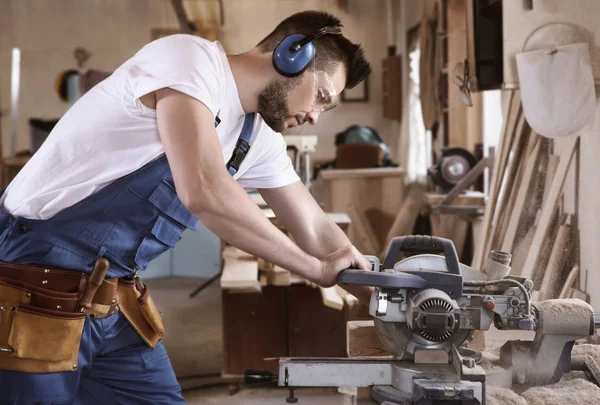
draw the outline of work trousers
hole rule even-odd
[[[85,322],[79,353],[79,365],[77,371],[52,373],[28,373],[0,370],[0,405],[64,405],[69,404],[84,405],[140,404],[185,404],[181,391],[162,341],[158,343],[154,349],[148,347],[120,313],[116,313],[103,319],[93,319],[88,316]]]

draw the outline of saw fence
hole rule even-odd
[[[519,90],[513,90],[510,94],[503,109],[505,113],[499,146],[496,154],[485,212],[480,233],[475,236],[475,251],[471,267],[482,269],[489,250],[501,250],[512,254],[512,274],[530,278],[534,281],[535,289],[534,300],[573,297],[588,300],[589,296],[578,287],[579,252],[577,203],[571,213],[565,210],[565,193],[570,193],[569,197],[577,199],[579,186],[576,167],[579,160],[579,136],[573,136],[560,140],[560,157],[554,149],[554,141],[540,136],[529,127],[523,113]],[[576,175],[575,190],[565,190],[565,181],[571,170]]]

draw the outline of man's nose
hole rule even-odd
[[[308,113],[307,116],[307,120],[311,125],[315,125],[318,121],[320,114],[320,113],[312,111],[313,112]]]

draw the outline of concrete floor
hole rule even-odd
[[[204,280],[171,278],[162,280],[150,280],[146,281],[157,307],[162,311],[167,335],[163,339],[177,377],[184,377],[180,380],[187,404],[256,405],[285,404],[287,393],[286,389],[272,388],[244,388],[231,396],[227,386],[220,386],[209,388],[193,389],[199,385],[219,382],[219,377],[223,364],[221,292],[217,281],[194,298],[190,298],[189,294]],[[329,405],[346,404],[344,397],[334,389],[314,389],[304,388],[296,392],[302,404]],[[498,331],[494,329],[485,334],[488,351],[497,352],[502,344],[509,339],[532,340],[533,332]],[[360,404],[373,403],[366,399],[361,399]],[[200,375],[210,375],[210,377],[197,378]]]

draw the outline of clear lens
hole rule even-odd
[[[313,103],[313,111],[320,113],[330,110],[336,106],[338,101],[337,93],[329,76],[323,71],[313,70],[314,77],[315,99]]]

